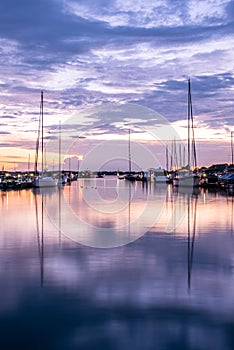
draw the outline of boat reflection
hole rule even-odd
[[[191,197],[193,196],[187,198],[187,206],[188,214],[187,212],[188,218],[187,216],[188,232],[188,289],[190,292],[191,284],[192,269],[193,263],[194,249],[195,241],[196,229],[197,209],[197,203],[198,199],[197,194],[195,197]]]
[[[35,210],[36,220],[36,224],[37,242],[38,248],[39,259],[40,265],[39,263],[40,269],[40,284],[43,289],[44,283],[44,205],[43,196],[38,197],[40,196],[39,195],[40,189],[37,194],[34,191]],[[39,206],[40,208],[40,213],[39,210]]]
[[[57,199],[59,216],[59,227],[58,231],[59,235],[59,244],[61,244],[61,198],[62,188],[58,187],[59,188],[33,188],[32,191],[34,199],[35,210],[36,224],[36,228],[37,240],[39,260],[40,264],[39,263],[40,269],[40,284],[43,289],[44,283],[44,227],[45,223],[48,219],[48,215],[45,219],[46,211],[46,202],[49,197],[56,195]]]
[[[192,189],[192,192],[185,188],[177,189],[170,185],[147,184],[147,188],[142,182],[121,182],[121,184],[102,179],[82,180],[69,186],[56,190],[52,189],[33,191],[35,205],[38,249],[40,262],[41,287],[44,285],[44,272],[45,254],[44,250],[45,236],[44,231],[45,221],[51,220],[57,233],[58,240],[52,242],[61,246],[63,242],[71,240],[71,244],[75,243],[81,246],[98,246],[99,235],[105,232],[101,242],[102,246],[111,247],[111,239],[115,239],[114,243],[127,244],[147,234],[153,234],[156,238],[158,234],[169,235],[173,234],[175,239],[181,238],[187,242],[187,273],[187,289],[191,291],[194,254],[197,229],[197,217],[199,217],[198,224],[199,235],[213,230],[215,224],[207,217],[216,218],[220,209],[219,202],[215,201],[217,193],[209,193],[205,190]],[[228,208],[224,209],[225,216],[221,214],[220,225],[226,225],[228,214],[229,230],[233,235],[233,214],[234,208],[233,197],[227,196]],[[69,222],[71,209],[75,216]],[[116,198],[116,193],[121,193],[119,199]]]

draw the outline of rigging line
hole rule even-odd
[[[194,166],[197,167],[197,162],[196,149],[195,138],[194,127],[193,110],[192,106],[191,89],[191,85],[190,87],[190,115],[191,119],[192,135],[192,149],[194,160]]]
[[[43,132],[44,127],[43,122],[44,124],[43,119],[44,114],[43,109],[43,91],[41,91],[41,102],[40,106],[41,122],[41,127],[42,139],[41,144],[42,144],[41,148],[42,154],[42,175],[43,177],[44,167],[44,158],[43,160],[44,156],[44,130]]]
[[[131,173],[132,172],[131,167],[131,152],[130,137],[130,128],[129,130],[129,173]]]
[[[35,159],[35,163],[34,165],[35,175],[38,170],[38,156],[39,150],[40,138],[41,122],[41,110],[42,106],[41,105],[41,101],[40,103],[40,107],[39,120],[38,131],[36,143],[36,148]]]
[[[188,113],[187,111],[188,115],[187,117],[188,125],[188,166],[190,169],[190,121],[191,115],[190,117],[191,110],[190,106],[191,98],[191,94],[190,81],[190,77],[188,80]]]

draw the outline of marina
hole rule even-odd
[[[119,0],[48,0],[38,1],[0,0],[0,286],[0,341],[2,350],[234,350],[234,164],[234,75],[233,66],[234,0],[163,1]]]
[[[164,184],[173,184],[173,186],[178,187],[179,186],[177,174],[188,173],[186,169],[181,169],[174,171],[168,171],[162,168],[151,168],[146,171],[136,172],[136,171],[129,173],[129,171],[119,173],[119,171],[90,171],[82,172],[72,171],[50,172],[47,177],[48,185],[47,187],[54,187],[62,185],[68,185],[73,181],[84,178],[102,178],[115,175],[116,179],[134,181],[142,181],[147,183]],[[207,168],[203,167],[194,172],[194,176],[196,176],[197,181],[195,184],[189,177],[186,183],[180,183],[180,187],[200,187],[222,189],[233,190],[234,184],[234,165],[225,163],[227,164],[222,164],[221,171],[218,164]],[[6,191],[7,190],[19,190],[27,188],[40,187],[35,185],[35,179],[39,177],[34,172],[28,173],[29,172],[4,171],[0,171],[0,190]]]
[[[1,282],[4,287],[0,292],[2,303],[0,309],[1,341],[5,350],[19,347],[26,349],[63,349],[72,350],[77,348],[92,349],[184,349],[233,349],[234,339],[233,269],[234,191],[233,142],[231,135],[232,162],[198,167],[195,143],[190,81],[188,79],[188,107],[187,144],[175,139],[165,142],[162,148],[166,156],[165,168],[156,162],[147,168],[141,167],[142,159],[147,159],[151,152],[145,148],[136,147],[131,139],[139,130],[132,125],[128,130],[128,143],[119,142],[119,151],[111,143],[101,148],[95,147],[84,156],[77,153],[81,146],[80,135],[78,149],[70,150],[60,122],[55,128],[52,147],[44,142],[44,95],[41,91],[40,111],[34,168],[23,171],[1,169],[0,175],[0,207],[1,227],[0,244]],[[107,170],[106,149],[112,149],[110,161],[124,159],[128,166]],[[45,158],[53,154],[53,167]],[[65,143],[67,152],[62,149]],[[16,335],[12,338],[11,331]]]

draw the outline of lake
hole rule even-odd
[[[224,192],[199,189],[176,189],[171,186],[137,182],[133,183],[111,177],[100,179],[81,179],[59,190],[28,190],[0,192],[1,233],[0,238],[0,336],[2,349],[48,349],[52,350],[95,349],[202,349],[230,350],[234,348],[234,248],[233,227],[234,197]]]

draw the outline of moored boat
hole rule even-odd
[[[158,169],[153,169],[153,173],[154,181],[157,183],[165,183],[165,185],[168,181],[168,178],[166,170],[161,168],[156,168]]]
[[[223,188],[232,188],[234,185],[234,173],[224,173],[224,174],[220,176],[218,180],[219,182],[220,187]]]
[[[173,185],[176,186],[191,187],[189,186],[196,187],[199,185],[200,177],[194,173],[190,170],[189,169],[187,170],[178,170],[177,173],[173,179]]]
[[[40,138],[40,133],[41,135],[41,154],[42,160],[41,162],[42,166],[42,170],[41,175],[36,176],[33,180],[32,183],[33,187],[39,188],[46,187],[56,187],[58,184],[58,180],[54,177],[45,174],[44,169],[44,129],[43,131],[44,125],[44,120],[43,122],[44,117],[44,113],[43,108],[44,104],[43,97],[43,91],[41,91],[40,113],[39,120],[38,136],[36,149],[35,166],[35,174],[38,172],[37,169],[38,154]]]
[[[130,140],[130,128],[129,131],[129,140],[128,144],[129,152],[129,170],[128,174],[126,174],[124,178],[126,178],[124,179],[132,182],[136,181],[136,175],[132,173],[131,164],[131,149],[130,145],[131,147]]]
[[[188,123],[187,128],[188,132],[187,143],[187,158],[188,162],[187,166],[181,169],[178,169],[174,178],[173,179],[173,185],[176,186],[193,187],[197,187],[199,184],[200,177],[191,169],[191,157],[192,159],[193,157],[194,168],[197,168],[196,149],[195,145],[195,141],[193,121],[192,104],[190,79],[188,79],[188,112],[187,121]],[[191,150],[192,151],[192,158],[191,156]]]

